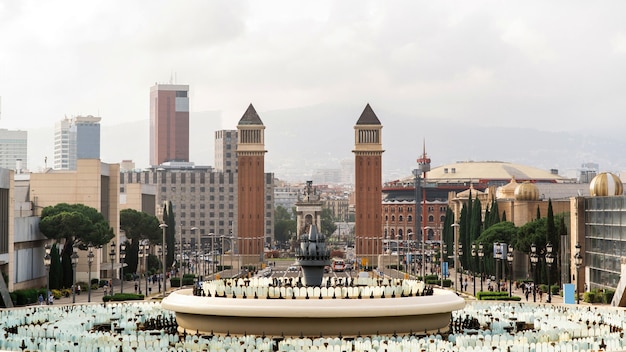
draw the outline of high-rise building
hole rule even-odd
[[[356,250],[358,255],[369,260],[373,260],[373,254],[381,253],[382,237],[381,233],[382,225],[382,206],[380,201],[382,197],[382,152],[382,125],[368,103],[355,126],[355,147],[353,151],[355,155],[355,217],[356,225],[355,230]],[[365,264],[371,265],[371,262]]]
[[[27,169],[27,131],[0,129],[0,168],[4,168],[12,170],[16,170]]]
[[[150,156],[149,161],[152,166],[156,166],[166,162],[189,162],[189,99],[188,95],[189,89],[189,85],[157,84],[150,89]]]
[[[215,132],[215,150],[214,154],[215,164],[215,168],[217,172],[237,173],[237,155],[236,151],[237,145],[237,130],[219,130]]]
[[[264,125],[251,103],[237,125],[238,135],[237,151],[238,163],[238,227],[237,242],[241,254],[248,255],[262,255],[264,249],[263,244],[265,240],[264,228],[265,218],[265,188],[264,157],[266,152],[264,142]]]
[[[71,118],[66,117],[55,125],[55,140],[54,163],[54,168],[61,170],[76,170],[76,165],[77,159],[100,159],[100,125],[101,117],[87,116],[78,116]]]

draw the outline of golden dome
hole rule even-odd
[[[611,173],[605,172],[599,174],[593,178],[590,184],[590,196],[614,196],[623,194],[623,186],[622,182],[619,177]]]
[[[518,184],[515,179],[515,177],[512,177],[511,181],[507,184],[503,186],[497,188],[496,193],[496,198],[499,199],[513,199],[515,196],[515,191],[517,188]]]
[[[539,190],[535,184],[527,181],[520,184],[516,187],[514,194],[515,200],[520,201],[534,201],[539,200]]]

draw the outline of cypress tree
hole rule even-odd
[[[63,269],[61,264],[61,260],[58,249],[56,243],[54,243],[51,248],[50,254],[51,258],[51,261],[49,277],[49,289],[60,289],[64,286],[62,285],[63,281]]]
[[[541,215],[539,206],[537,206],[537,210],[536,217],[537,220],[541,219]]]

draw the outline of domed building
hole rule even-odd
[[[618,196],[623,194],[623,187],[622,182],[619,177],[614,174],[606,172],[603,172],[594,177],[591,182],[589,187],[591,196]]]
[[[426,196],[426,211],[420,216],[422,227],[428,229],[427,239],[438,240],[448,207],[451,207],[457,220],[463,204],[468,201],[470,194],[473,200],[478,196],[484,208],[494,199],[498,199],[500,212],[506,212],[507,219],[521,225],[536,216],[538,205],[543,215],[547,210],[547,199],[552,199],[554,208],[555,199],[568,200],[571,196],[587,192],[586,188],[571,179],[559,175],[557,170],[544,170],[524,165],[498,161],[466,161],[434,167],[427,174],[423,183]],[[409,214],[415,214],[415,176],[409,176],[402,179],[386,183],[383,188],[383,232],[389,234],[402,232],[409,233],[414,231],[414,223],[406,222],[413,219]],[[533,193],[536,199],[521,199],[516,202],[516,188],[526,182],[530,184],[523,187],[521,192],[528,192],[529,187],[537,189]],[[399,209],[405,212],[410,209],[402,218],[405,222],[397,223]],[[569,211],[568,203],[560,207],[558,211]],[[392,219],[394,212],[396,221],[385,222],[386,219]]]

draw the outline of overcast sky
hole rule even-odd
[[[63,116],[100,115],[104,126],[149,118],[149,88],[156,82],[190,84],[190,111],[220,111],[226,128],[232,128],[252,101],[259,112],[322,104],[354,104],[358,114],[369,101],[375,110],[383,109],[454,121],[473,121],[477,124],[570,131],[593,130],[599,133],[624,134],[626,123],[626,1],[290,1],[168,1],[0,0],[0,94],[2,98],[0,128],[19,129],[54,126]]]

